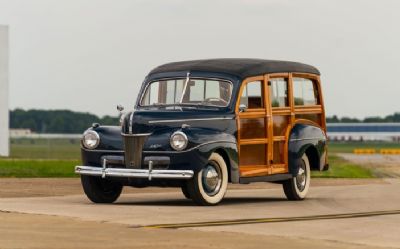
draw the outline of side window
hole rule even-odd
[[[303,78],[294,77],[293,80],[293,86],[294,104],[297,106],[301,106],[317,105],[319,104],[318,91],[316,85],[312,80]]]
[[[264,106],[263,93],[263,89],[262,82],[260,81],[253,81],[255,82],[251,82],[247,83],[243,90],[242,95],[240,101],[240,105],[246,105],[248,109],[252,109],[263,108]]]
[[[274,78],[270,80],[271,85],[270,90],[270,96],[271,106],[274,107],[285,107],[289,106],[288,99],[288,80],[285,78]]]
[[[151,105],[158,102],[159,94],[159,82],[157,82],[155,83],[150,85],[148,89],[145,97],[144,100],[146,104]]]

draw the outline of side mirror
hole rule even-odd
[[[124,108],[123,106],[119,104],[118,106],[117,104],[117,109],[120,113],[121,112],[125,109]]]
[[[244,104],[240,104],[239,107],[239,112],[245,112],[247,110],[247,106]]]

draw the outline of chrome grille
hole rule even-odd
[[[124,137],[123,142],[124,140],[125,162],[126,168],[130,168],[139,169],[141,168],[142,160],[142,152],[145,141],[146,141],[149,134],[123,134]]]

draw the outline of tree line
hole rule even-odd
[[[10,111],[10,128],[16,129],[19,128],[28,129],[38,133],[63,133],[72,134],[81,133],[94,123],[99,123],[103,125],[119,125],[119,118],[110,116],[99,117],[91,113],[77,112],[66,110],[30,110],[16,109]]]
[[[326,120],[329,123],[383,123],[396,122],[400,122],[400,113],[393,113],[395,114],[388,115],[384,117],[375,116],[373,117],[367,117],[363,119],[361,119],[346,117],[339,118],[338,116],[334,115],[331,117],[327,117]]]
[[[93,114],[85,112],[76,112],[68,110],[35,110],[37,109],[30,110],[16,109],[11,111],[10,112],[10,128],[19,128],[30,129],[34,132],[41,133],[66,133],[68,134],[81,133],[94,123],[98,123],[104,125],[119,125],[119,117],[108,116],[100,117]],[[340,118],[336,115],[326,118],[328,123],[375,123],[396,122],[400,122],[400,113],[396,113],[383,117],[367,117],[363,119],[360,119],[345,117]]]

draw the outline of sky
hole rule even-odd
[[[142,80],[151,69],[161,64],[174,61],[208,58],[259,58],[298,61],[316,66],[321,72],[327,115],[335,115],[362,118],[366,116],[381,116],[400,111],[400,84],[397,74],[400,68],[400,34],[398,26],[400,22],[400,1],[394,0],[252,0],[170,0],[20,0],[0,0],[0,24],[10,26],[10,108],[70,109],[76,111],[90,112],[99,115],[117,115],[116,104],[122,104],[129,110],[133,108]]]

